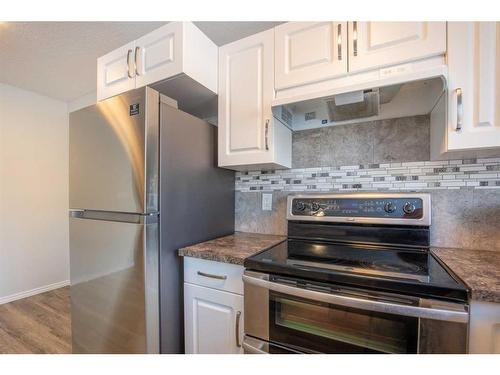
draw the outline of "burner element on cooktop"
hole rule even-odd
[[[372,268],[393,272],[397,272],[411,274],[419,273],[423,271],[423,269],[420,265],[416,264],[408,263],[401,264],[401,263],[397,264],[395,263],[385,262],[381,260],[377,260],[372,263],[368,262],[360,262],[364,267],[369,269]]]
[[[379,261],[375,263],[364,262],[360,262],[356,264],[350,261],[344,259],[340,259],[332,261],[320,262],[322,261],[314,262],[290,258],[292,259],[287,259],[287,263],[293,266],[306,267],[320,269],[328,269],[338,271],[351,272],[357,274],[369,276],[381,276],[391,278],[414,280],[421,282],[427,282],[429,278],[428,274],[420,273],[423,269],[419,266],[415,264],[404,264],[406,265],[386,263]]]

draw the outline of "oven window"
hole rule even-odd
[[[418,329],[418,319],[349,308],[310,301],[271,292],[270,299],[270,340],[308,352],[335,353],[416,353]]]

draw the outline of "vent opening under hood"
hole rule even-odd
[[[434,78],[397,84],[388,86],[355,91],[307,100],[273,107],[273,113],[276,118],[293,130],[301,130],[329,126],[349,124],[393,118],[429,114],[434,107],[446,88],[444,77],[436,77]]]
[[[379,114],[380,102],[380,96],[378,90],[364,90],[343,94],[339,94],[325,100],[327,106],[329,122],[337,122],[369,117],[376,116]]]

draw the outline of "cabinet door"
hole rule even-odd
[[[241,342],[243,335],[243,296],[196,285],[185,283],[184,288],[185,326],[185,348],[187,354],[233,354],[242,353]]]
[[[276,86],[277,90],[300,85],[324,80],[347,74],[347,22],[291,22],[275,27],[275,62]]]
[[[274,96],[274,30],[269,30],[223,46],[219,50],[219,166],[246,165],[273,162],[273,142],[271,102]]]
[[[448,128],[447,147],[448,151],[500,147],[500,22],[449,22],[448,27],[448,59],[449,71]]]
[[[500,354],[500,304],[489,302],[472,300],[470,308],[470,318],[469,341],[469,353],[474,354]]]
[[[130,90],[135,88],[134,57],[135,42],[131,42],[97,59],[97,99],[102,100]]]
[[[136,45],[134,51],[134,57],[136,64],[136,86],[140,87],[163,80],[164,79],[178,74],[182,72],[182,44],[183,22],[172,22],[155,30],[136,40]]]
[[[442,54],[446,53],[446,22],[348,22],[349,44],[349,71],[353,72],[373,69]]]

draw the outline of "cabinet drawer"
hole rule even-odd
[[[184,257],[184,278],[185,282],[197,285],[204,286],[216,289],[235,293],[243,295],[243,286],[242,277],[244,269],[242,266],[226,263],[189,257]]]

